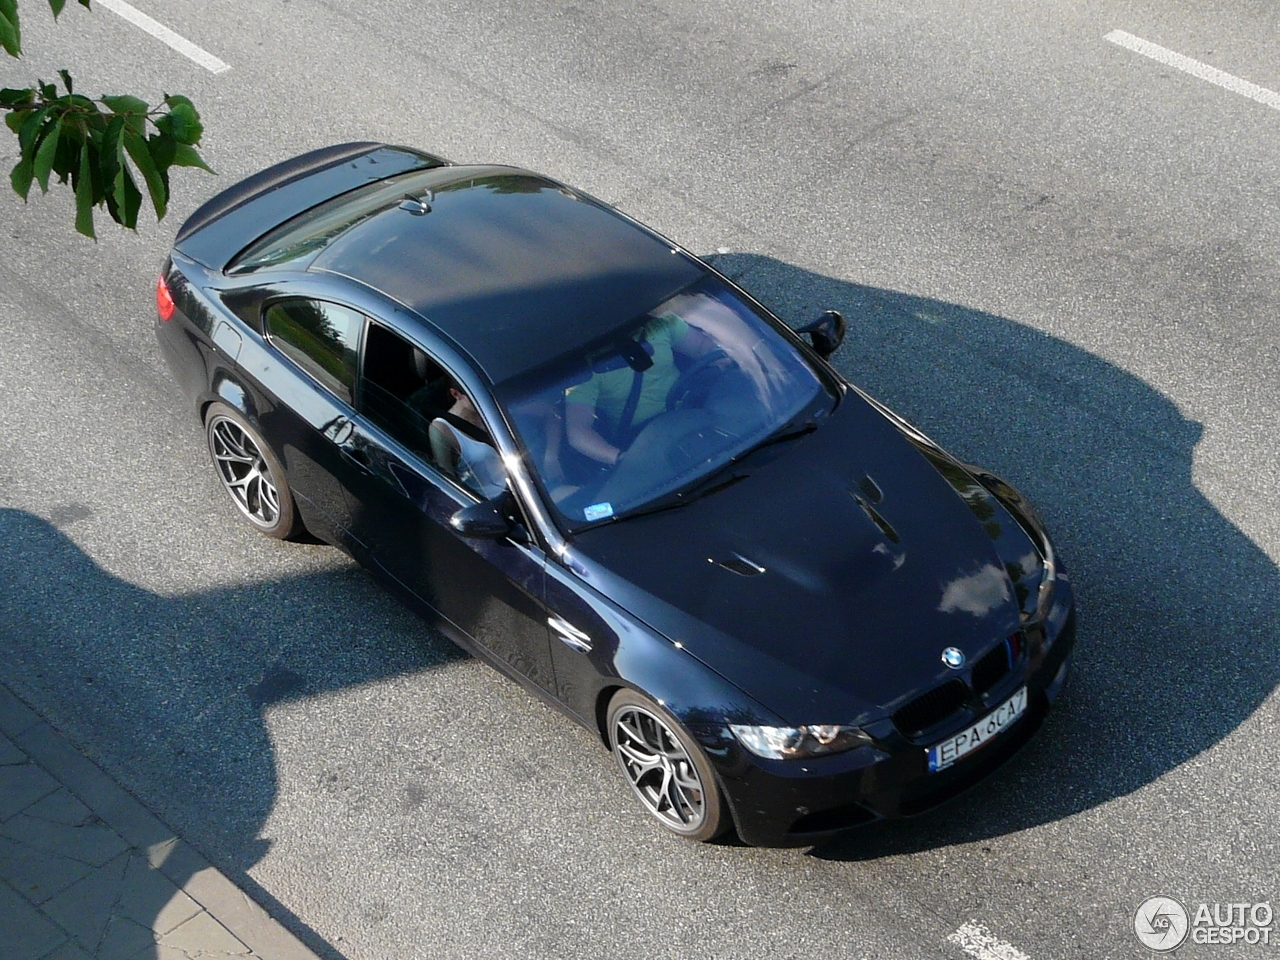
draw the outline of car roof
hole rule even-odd
[[[429,194],[421,194],[431,212],[409,203],[361,221],[335,239],[312,261],[309,270],[346,276],[384,293],[429,320],[471,356],[490,380],[498,384],[609,334],[705,274],[705,267],[654,233],[599,202],[544,177],[508,166],[453,167],[438,170]]]

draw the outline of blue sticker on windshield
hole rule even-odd
[[[587,506],[584,510],[585,519],[588,521],[593,521],[609,517],[613,515],[613,509],[611,504],[607,502],[603,502]]]

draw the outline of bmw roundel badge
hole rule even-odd
[[[955,647],[948,647],[942,652],[941,657],[942,662],[947,666],[953,669],[959,669],[963,667],[966,661],[965,654],[959,649]]]

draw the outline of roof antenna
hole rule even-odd
[[[405,194],[402,201],[399,205],[399,209],[407,211],[416,216],[423,216],[431,211],[430,201],[435,199],[431,191],[427,191],[424,197],[420,198],[408,193]]]

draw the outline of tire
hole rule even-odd
[[[238,510],[258,531],[272,538],[284,540],[299,536],[303,530],[282,466],[274,453],[258,432],[240,412],[223,403],[215,402],[208,407],[205,417],[206,439],[216,474]]]
[[[703,751],[671,714],[648,698],[631,690],[620,690],[610,701],[607,713],[608,742],[624,777],[642,806],[672,832],[694,841],[709,841],[725,832],[731,824],[715,775]]]

